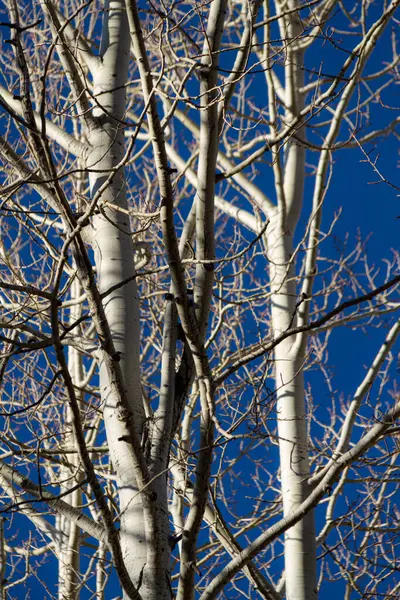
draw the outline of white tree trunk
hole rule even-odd
[[[304,501],[309,493],[307,481],[309,474],[306,413],[304,399],[304,384],[303,371],[304,355],[301,348],[297,348],[292,336],[276,346],[274,353],[278,425],[281,471],[281,480],[284,515],[287,515]],[[290,327],[296,308],[296,289],[293,266],[289,266],[292,254],[292,235],[279,226],[280,216],[278,211],[270,222],[269,245],[269,259],[271,263],[271,285],[273,293],[271,301],[271,312],[273,333],[275,337]],[[314,521],[313,512],[311,511],[285,534],[285,566],[286,596],[288,600],[310,600],[317,597],[316,588],[316,558]]]
[[[61,514],[57,520],[57,525],[63,535],[60,545],[58,562],[59,568],[58,579],[59,577],[58,594],[59,600],[74,600],[79,597],[78,588],[79,581],[80,545],[80,531],[77,525]],[[78,453],[72,453],[68,455],[68,465],[62,465],[60,469],[60,492],[65,492],[78,484],[80,480],[80,459]],[[68,365],[74,385],[78,385],[83,379],[82,359],[78,351],[71,346],[68,350]],[[73,417],[70,406],[66,403],[65,410],[65,429],[66,433],[63,442],[63,449],[68,450],[74,450],[77,446],[76,438],[73,427]],[[75,508],[81,507],[81,490],[77,488],[65,497],[66,501]],[[71,306],[70,320],[71,324],[81,316],[81,304]],[[74,280],[71,287],[71,299],[78,298],[82,292],[78,280]],[[77,399],[81,403],[82,393],[77,393]]]
[[[120,363],[126,394],[137,435],[142,435],[145,420],[140,383],[140,349],[139,304],[135,277],[134,254],[129,219],[126,213],[109,208],[105,208],[93,218],[93,242],[100,294],[106,294],[103,304],[117,354],[115,358]],[[126,101],[125,86],[127,81],[130,46],[130,39],[125,10],[124,2],[111,1],[105,17],[101,66],[92,73],[96,102],[93,112],[97,122],[88,139],[93,149],[88,160],[92,201],[97,194],[99,207],[108,203],[127,210],[126,187],[123,165],[116,169],[124,158],[124,129],[121,123],[125,115]],[[127,424],[126,417],[111,391],[109,376],[105,365],[100,362],[100,384],[105,426],[111,459],[116,474],[120,506],[120,535],[122,551],[126,568],[135,586],[145,600],[159,600],[170,598],[169,571],[168,521],[165,498],[157,498],[157,512],[160,519],[161,543],[157,553],[157,568],[162,572],[156,572],[148,563],[148,544],[142,500],[134,474],[131,444],[126,440]],[[107,294],[114,285],[120,287]]]
[[[305,148],[293,138],[286,143],[284,165],[282,169],[275,167],[275,181],[277,189],[278,206],[271,216],[268,231],[268,257],[270,261],[272,330],[275,337],[296,324],[297,296],[293,250],[293,237],[302,207],[304,186]],[[296,338],[290,337],[276,346],[274,353],[278,427],[283,508],[284,517],[297,508],[309,495],[308,482],[309,475],[307,421],[304,397],[304,340],[296,344]],[[312,511],[285,533],[285,580],[287,600],[311,600],[317,598],[316,569],[316,551],[314,517]],[[289,123],[297,118],[304,106],[304,97],[299,91],[304,84],[302,67],[304,60],[304,51],[296,47],[296,41],[287,44],[285,71],[285,90],[286,118]],[[280,21],[281,34],[287,39],[294,40],[301,34],[302,27],[297,13],[293,13]],[[297,140],[305,139],[304,127],[299,127],[295,133]],[[294,0],[282,7],[294,9],[298,3]]]

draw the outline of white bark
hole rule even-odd
[[[203,55],[199,72],[201,98],[199,152],[196,192],[196,257],[202,261],[215,259],[214,218],[215,175],[218,150],[218,137],[219,131],[217,102],[218,96],[216,88],[218,82],[217,71],[219,59],[219,50],[224,27],[225,14],[227,9],[227,0],[215,0],[211,4],[203,50]],[[194,291],[194,298],[196,309],[196,314],[199,324],[200,338],[203,344],[207,327],[214,277],[214,265],[211,261],[209,264],[197,264]]]
[[[283,511],[284,517],[296,509],[307,499],[309,491],[307,480],[309,476],[307,420],[304,397],[304,346],[299,347],[292,338],[287,338],[274,348],[276,394]],[[304,185],[305,149],[301,144],[292,139],[287,143],[283,175],[280,168],[275,168],[275,177],[278,199],[278,206],[271,217],[267,233],[268,257],[271,262],[270,270],[271,290],[271,312],[272,330],[275,337],[296,324],[296,284],[293,254],[293,237],[302,206]],[[287,600],[311,600],[317,597],[315,532],[313,512],[311,511],[285,533],[285,572]],[[303,51],[298,48],[295,39],[303,30],[298,16],[295,12],[279,21],[282,34],[287,41],[285,72],[285,101],[287,123],[297,118],[304,106],[303,96],[299,91],[304,83],[303,72],[300,68],[304,61]],[[293,9],[298,5],[293,1],[284,6]],[[296,136],[301,139],[304,135],[304,129],[299,129]]]
[[[16,493],[12,491],[12,486],[19,485],[24,492],[40,499],[45,502],[53,512],[63,515],[73,523],[77,524],[81,530],[92,536],[99,541],[106,541],[106,533],[102,525],[94,521],[79,510],[76,509],[52,493],[45,491],[14,468],[0,460],[0,477],[2,480],[2,486],[9,487],[10,491],[10,495]],[[41,518],[39,529],[43,529],[46,533],[49,532],[51,538],[55,543],[57,548],[61,533],[53,526],[45,521],[44,517],[39,517]],[[36,512],[32,509],[29,509],[34,517]]]
[[[169,575],[168,521],[161,497],[154,508],[163,525],[159,531],[161,538],[155,539],[154,524],[149,524],[149,511],[143,510],[143,499],[133,467],[134,463],[129,436],[129,428],[134,427],[136,436],[142,436],[145,419],[140,382],[140,354],[139,305],[135,278],[134,253],[127,207],[124,167],[117,168],[124,158],[124,132],[120,122],[124,117],[126,102],[125,88],[130,51],[130,38],[124,2],[110,1],[104,22],[101,66],[92,73],[95,97],[93,113],[97,120],[97,125],[88,137],[92,148],[88,162],[92,199],[97,198],[98,203],[115,205],[125,212],[105,207],[104,213],[93,217],[93,241],[100,293],[106,295],[103,301],[106,316],[121,369],[130,415],[126,414],[112,392],[110,377],[105,364],[100,360],[100,382],[105,424],[111,459],[115,470],[119,489],[121,545],[125,566],[135,586],[146,600],[170,598]],[[157,543],[157,558],[150,549]],[[114,286],[120,286],[110,293],[106,293]]]
[[[84,158],[88,149],[86,145],[75,138],[67,132],[50,121],[46,121],[46,134],[68,152],[69,152],[76,156]],[[12,94],[2,86],[0,86],[0,99],[4,107],[9,107],[10,111],[22,117],[23,113],[23,107],[20,100],[14,98]],[[40,115],[38,113],[34,113],[35,124],[40,132],[42,128],[42,123]]]
[[[5,600],[5,585],[6,563],[6,547],[4,533],[4,519],[0,517],[0,600]]]
[[[123,170],[114,173],[115,166],[121,162],[124,153],[123,130],[119,122],[124,117],[125,105],[125,89],[130,45],[126,19],[123,15],[123,2],[110,2],[104,20],[103,38],[105,46],[101,66],[92,73],[96,102],[93,112],[99,125],[90,133],[89,140],[92,147],[88,162],[92,198],[108,179],[108,184],[98,198],[100,204],[108,202],[127,209],[125,184]],[[132,469],[131,452],[127,442],[117,440],[126,434],[125,422],[119,416],[119,408],[109,388],[110,383],[105,364],[100,362],[100,385],[105,423],[111,458],[117,477],[121,516],[121,547],[127,569],[135,586],[139,585],[140,575],[146,562],[146,547],[144,523],[141,499]],[[134,418],[136,431],[140,435],[144,420],[141,397],[139,367],[139,350],[140,338],[137,289],[135,279],[105,297],[103,304],[116,351],[120,353],[120,363],[126,392]],[[135,273],[129,219],[123,212],[106,208],[104,213],[93,217],[93,240],[100,293],[104,293],[113,286],[133,277]]]
[[[80,535],[79,526],[60,514],[57,519],[60,529],[64,536],[61,540],[59,551],[59,575],[58,596],[59,600],[74,600],[79,597],[78,587],[79,581],[80,545]],[[75,489],[72,493],[63,497],[73,507],[77,509],[81,506],[82,493],[77,485],[82,478],[81,473],[79,454],[73,452],[69,458],[68,465],[60,467],[61,493],[66,492],[72,485]],[[79,352],[71,346],[68,352],[68,365],[74,385],[78,385],[83,379],[82,359]],[[67,432],[63,441],[64,450],[72,450],[77,447],[77,442],[73,427],[73,419],[70,406],[65,405],[65,428]],[[81,305],[71,306],[70,319],[71,325],[81,316]],[[77,279],[71,285],[71,298],[78,298],[81,294],[81,289]],[[83,393],[77,394],[77,401],[81,403]]]
[[[278,423],[284,516],[291,513],[307,500],[310,491],[307,443],[307,425],[304,398],[303,370],[307,333],[303,332],[296,340],[286,339],[275,347]],[[271,283],[273,294],[271,305],[272,324],[275,337],[290,327],[304,324],[308,316],[308,302],[296,307],[296,293],[292,238],[301,211],[305,168],[305,150],[301,143],[304,135],[304,128],[295,132],[300,143],[292,140],[288,144],[284,171],[282,199],[268,229],[268,246],[271,263]],[[304,517],[285,533],[285,565],[286,595],[288,600],[308,600],[317,597],[316,580],[316,556],[313,512],[309,511]],[[322,204],[329,154],[329,150],[323,150],[320,158],[313,201],[313,210],[306,262],[306,276],[302,291],[305,301],[311,295],[315,271],[315,261],[319,237]],[[339,102],[326,139],[326,148],[330,147],[336,137],[345,110],[357,84],[359,74],[364,67],[375,42],[385,26],[389,15],[394,9],[395,3],[391,3],[386,13],[380,17],[366,35],[361,44],[360,58],[354,68],[350,81]],[[304,51],[295,42],[288,44],[285,71],[285,91],[286,117],[288,121],[300,114],[304,106],[303,95],[299,92],[304,86],[303,70],[298,67],[303,64]],[[281,32],[292,39],[301,34],[302,26],[296,14],[280,21]],[[295,8],[296,2],[288,2],[289,8]],[[296,313],[299,308],[299,322]]]
[[[284,516],[297,508],[306,498],[309,492],[307,480],[309,475],[306,414],[304,400],[304,380],[303,376],[304,356],[296,347],[292,338],[288,338],[275,347],[274,352],[276,389],[282,494]],[[279,226],[280,215],[277,210],[276,216],[270,222],[270,231],[268,235],[269,258],[271,262],[271,285],[273,293],[271,300],[271,315],[274,338],[289,328],[296,308],[296,289],[294,277],[294,265],[290,263],[292,252],[292,236]],[[309,513],[285,534],[285,569],[287,596],[288,600],[295,600],[316,598],[316,580],[315,535],[312,512]]]

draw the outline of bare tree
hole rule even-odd
[[[335,236],[342,199],[323,214],[332,183],[349,175],[337,168],[337,155],[361,161],[378,182],[377,193],[391,199],[397,192],[392,169],[380,163],[376,146],[392,148],[399,135],[394,90],[400,79],[395,29],[398,1],[282,0],[211,0],[207,2],[136,2],[132,0],[33,2],[3,0],[1,75],[0,81],[2,186],[1,191],[1,442],[0,475],[3,520],[0,529],[0,598],[20,598],[41,583],[45,598],[110,598],[121,585],[124,598],[149,600],[235,598],[311,600],[334,584],[341,598],[398,597],[398,438],[399,394],[396,385],[395,346],[400,328],[398,254],[393,251],[379,267],[360,233],[341,242]],[[361,381],[355,376],[342,391],[328,356],[338,345],[337,331],[345,331],[354,345],[353,354],[371,360]],[[360,197],[342,200],[352,205],[354,229],[362,224],[364,177],[358,167]],[[368,354],[359,348],[362,334],[368,335]],[[58,564],[57,583],[50,572]]]

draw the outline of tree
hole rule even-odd
[[[149,600],[227,597],[310,600],[335,583],[344,598],[396,597],[398,514],[392,501],[398,489],[396,423],[400,410],[395,379],[394,347],[398,334],[398,255],[395,251],[382,268],[370,262],[362,235],[341,242],[335,235],[340,201],[322,217],[344,155],[355,166],[352,175],[364,196],[367,167],[382,186],[373,190],[391,199],[396,189],[392,167],[381,165],[375,148],[393,150],[399,122],[393,98],[399,78],[395,31],[397,1],[344,3],[336,0],[275,0],[190,2],[76,1],[29,3],[7,0],[4,5],[1,87],[1,314],[2,450],[0,472],[5,524],[0,533],[2,598],[19,597],[38,580],[51,598],[109,598],[119,581],[125,598]],[[354,346],[354,359],[372,360],[360,382],[353,377],[343,398],[328,360],[342,330]],[[363,198],[350,198],[355,221],[362,228]],[[56,584],[49,570],[55,557],[59,567]],[[369,335],[371,349],[362,349],[361,331]]]

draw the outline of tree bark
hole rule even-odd
[[[100,360],[100,385],[104,418],[111,459],[116,475],[119,497],[121,547],[127,571],[143,599],[150,600],[170,599],[169,569],[168,522],[165,499],[158,498],[155,509],[161,521],[158,539],[148,540],[148,515],[143,508],[143,498],[133,472],[132,447],[127,439],[127,421],[132,422],[138,436],[142,435],[145,421],[140,382],[140,349],[139,304],[134,265],[134,253],[128,213],[106,207],[107,203],[127,210],[126,185],[124,173],[124,128],[122,122],[125,116],[126,102],[125,86],[127,82],[130,53],[130,37],[124,2],[110,1],[104,20],[101,65],[92,73],[95,99],[93,114],[97,123],[88,137],[92,148],[88,161],[92,203],[97,198],[96,206],[103,207],[93,218],[93,242],[99,290],[104,296],[103,305],[121,369],[130,415],[126,416],[111,391],[109,375],[104,363]],[[157,561],[149,560],[149,544],[153,546],[157,543]],[[120,287],[109,292],[114,285]]]
[[[271,319],[274,338],[296,324],[298,304],[297,299],[295,261],[293,254],[293,238],[303,203],[305,159],[305,149],[301,143],[305,136],[305,128],[300,126],[295,133],[297,140],[292,138],[286,143],[283,170],[275,169],[276,188],[278,192],[278,206],[271,216],[268,231],[268,257],[270,261],[271,296]],[[308,482],[309,475],[307,418],[304,397],[304,342],[298,345],[295,338],[287,338],[275,347],[274,351],[277,412],[283,510],[284,517],[298,508],[309,494]],[[285,576],[287,600],[311,600],[317,598],[315,529],[313,511],[308,514],[285,533]],[[304,62],[304,51],[298,48],[295,38],[301,34],[302,28],[298,13],[294,12],[280,20],[280,28],[287,45],[285,68],[285,92],[286,118],[289,123],[298,118],[304,106],[304,98],[300,91],[304,83],[302,66]],[[287,8],[295,9],[297,1],[288,2]]]

